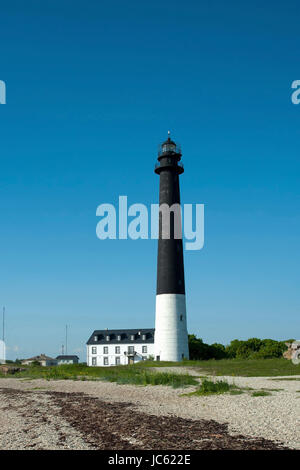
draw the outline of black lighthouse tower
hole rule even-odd
[[[154,171],[160,176],[159,203],[160,207],[159,220],[159,229],[157,271],[156,309],[155,330],[155,360],[178,361],[189,357],[188,348],[188,340],[186,318],[185,286],[181,221],[180,195],[179,176],[185,171],[181,162],[181,148],[169,137],[160,147],[158,154],[158,161]]]

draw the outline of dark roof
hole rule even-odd
[[[76,355],[60,355],[56,357],[57,360],[64,359],[74,359],[74,358],[78,359],[80,358]]]
[[[86,344],[90,345],[103,344],[115,344],[130,343],[134,344],[143,343],[154,343],[154,335],[155,329],[153,328],[147,329],[133,329],[95,330],[88,340]],[[131,341],[131,335],[135,335],[135,339]],[[145,340],[142,339],[142,335],[147,335]],[[106,336],[111,336],[109,341],[106,340]],[[116,339],[119,334],[121,336],[121,340]],[[95,335],[98,338],[95,341]]]
[[[176,146],[176,144],[173,140],[172,141],[170,137],[169,137],[160,145],[171,144]]]

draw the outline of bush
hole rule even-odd
[[[225,350],[225,347],[221,344],[215,343],[211,345],[204,343],[202,339],[198,338],[194,335],[189,335],[189,352],[191,360],[201,360],[218,359],[222,359],[227,357]]]
[[[41,366],[41,363],[39,361],[35,360],[36,361],[32,361],[29,365],[32,367],[36,367]]]
[[[283,352],[287,349],[286,341],[279,341],[268,339],[251,338],[245,341],[236,339],[231,341],[229,345],[225,346],[221,344],[216,343],[209,345],[204,343],[202,339],[198,338],[194,335],[189,335],[189,346],[190,358],[191,360],[228,359],[265,359],[282,357]]]
[[[219,394],[228,392],[233,386],[228,384],[226,381],[219,381],[213,382],[206,379],[204,379],[201,384],[201,385],[194,394],[199,395],[204,395]]]

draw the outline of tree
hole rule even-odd
[[[238,348],[241,346],[242,342],[242,341],[235,339],[236,340],[232,340],[229,345],[226,346],[225,350],[229,358],[234,358],[236,357]]]
[[[211,358],[219,359],[223,359],[227,357],[227,353],[226,352],[224,344],[214,343],[213,344],[209,346],[210,350],[210,354]]]
[[[210,358],[209,355],[209,345],[205,344],[201,338],[198,338],[194,335],[189,335],[188,340],[189,338],[189,351],[190,359],[193,360],[205,360]]]

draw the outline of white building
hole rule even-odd
[[[71,364],[78,364],[79,361],[79,357],[76,355],[60,355],[56,357],[57,363],[58,365]]]
[[[27,359],[22,360],[21,363],[24,365],[29,365],[33,363],[38,363],[42,366],[53,366],[57,365],[57,360],[55,359],[45,355],[46,354],[40,354],[40,355]]]
[[[95,330],[87,342],[87,366],[108,366],[132,364],[147,359],[154,358],[154,329],[138,329],[110,330]]]

